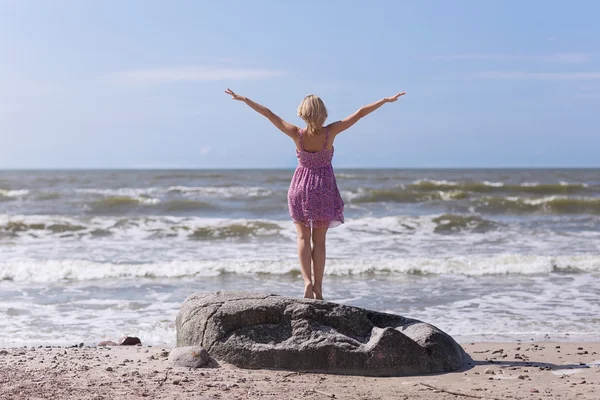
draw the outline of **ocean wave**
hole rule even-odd
[[[480,199],[476,207],[477,211],[496,213],[529,213],[552,214],[587,214],[600,215],[600,198],[594,197],[575,197],[553,196],[538,198],[530,198],[510,197],[504,198],[488,197]]]
[[[59,199],[62,197],[62,193],[58,192],[44,191],[40,191],[42,192],[35,192],[35,199],[41,201],[46,201]]]
[[[182,199],[174,200],[165,201],[160,203],[159,208],[165,211],[170,212],[195,211],[214,209],[218,207],[210,203],[201,201]]]
[[[245,223],[232,223],[219,226],[210,226],[197,228],[191,233],[189,237],[196,240],[226,239],[233,238],[244,238],[260,236],[277,235],[282,229],[281,225],[269,222],[259,221],[248,221]]]
[[[361,176],[353,174],[345,173],[335,173],[336,179],[360,179],[361,177]]]
[[[147,263],[106,263],[83,260],[21,260],[0,262],[0,280],[17,282],[48,283],[64,281],[78,281],[143,278],[156,279],[164,278],[175,279],[218,276],[224,274],[259,275],[263,274],[282,275],[299,275],[298,261],[294,258],[289,260],[269,261],[253,261],[237,260],[217,261],[195,260]],[[535,275],[596,273],[600,272],[600,256],[562,256],[558,257],[509,254],[488,257],[470,256],[458,256],[442,258],[411,258],[346,260],[342,259],[330,259],[325,270],[326,275],[367,275],[376,274],[415,275],[452,275],[473,276],[496,275]]]
[[[0,201],[9,201],[17,199],[23,197],[27,196],[29,194],[29,190],[16,190],[0,189]]]
[[[491,182],[487,181],[479,182],[460,182],[429,180],[419,180],[407,186],[407,189],[418,191],[443,191],[458,190],[475,193],[534,194],[549,194],[565,195],[572,194],[589,193],[594,190],[584,183],[575,183],[561,182],[553,184],[549,184],[533,182],[527,182],[520,184],[508,184],[501,182]]]
[[[3,237],[14,238],[23,237],[29,240],[34,239],[52,238],[57,239],[110,237],[114,239],[141,240],[168,239],[199,240],[220,240],[258,238],[272,238],[279,235],[288,239],[294,238],[295,232],[290,221],[251,219],[221,219],[215,218],[162,216],[146,217],[116,217],[112,216],[76,217],[36,215],[28,216],[20,216],[0,215],[0,233]],[[462,214],[445,214],[424,216],[392,216],[377,218],[359,218],[346,221],[345,230],[351,235],[375,235],[382,238],[393,237],[398,234],[450,235],[479,234],[488,232],[501,228],[501,224],[476,215]],[[204,207],[200,204],[183,205],[195,210],[197,206]]]
[[[461,202],[465,207],[470,207],[476,212],[507,213],[573,214],[589,214],[596,215],[600,214],[600,197],[591,197],[556,195],[537,197],[527,197],[515,195],[503,195],[487,196],[483,195],[475,196],[468,186],[436,183],[436,187],[445,189],[428,191],[424,190],[417,191],[407,187],[400,186],[387,189],[360,189],[356,192],[346,191],[342,193],[349,204],[384,203],[419,203],[449,201]],[[488,186],[495,190],[496,186]]]
[[[161,201],[160,199],[142,196],[138,197],[118,196],[112,196],[88,204],[88,211],[93,214],[121,213],[126,212],[130,212],[139,208],[152,208],[170,213],[195,211],[215,209],[217,207],[211,203],[200,201],[185,199],[177,199]]]
[[[473,215],[445,214],[431,220],[437,225],[434,230],[435,233],[446,234],[452,234],[464,231],[468,231],[474,233],[484,233],[498,228],[498,223],[485,219],[479,216]]]
[[[88,204],[89,210],[92,213],[102,214],[105,213],[129,211],[145,204],[155,204],[160,202],[159,200],[150,198],[146,199],[141,197],[117,196],[111,196]]]
[[[16,190],[0,189],[0,195],[7,197],[21,197],[25,196],[29,194],[29,190],[23,189]]]
[[[83,225],[73,224],[66,222],[52,222],[54,223],[32,222],[28,223],[18,220],[9,221],[4,224],[0,225],[0,232],[8,233],[15,237],[17,233],[28,232],[48,231],[50,233],[58,233],[75,232],[85,230],[89,228]]]
[[[203,186],[199,187],[177,186],[171,186],[165,190],[169,193],[180,193],[178,194],[192,193],[207,196],[224,198],[241,197],[265,197],[272,194],[272,190],[257,186],[250,187],[238,186],[214,187]]]
[[[171,217],[102,217],[84,218],[36,215],[30,216],[16,216],[2,215],[0,219],[0,237],[17,238],[21,236],[31,239],[39,238],[79,238],[86,237],[95,238],[110,237],[114,239],[150,239],[179,238],[187,240],[216,240],[239,239],[277,235],[289,225],[289,221],[282,222],[265,220],[226,219]],[[74,236],[56,235],[67,233],[77,234]],[[183,207],[196,207],[196,204],[189,205]]]
[[[164,189],[153,187],[149,187],[147,188],[102,188],[77,188],[72,190],[76,193],[98,195],[108,197],[131,197],[135,198],[141,196],[150,196],[154,195],[158,193],[162,190],[164,191]]]
[[[347,194],[349,201],[355,204],[387,202],[410,203],[416,203],[440,200],[458,200],[468,198],[468,193],[461,190],[454,190],[442,191],[440,190],[427,192],[407,190],[404,186],[386,189],[362,189],[357,192],[351,192]]]
[[[178,172],[170,174],[160,174],[153,177],[154,180],[160,180],[183,179],[214,179],[227,178],[230,176],[222,173],[216,173],[197,171],[191,171],[188,173],[178,173]]]
[[[158,187],[134,188],[119,188],[113,189],[91,188],[81,188],[73,190],[77,193],[105,196],[108,198],[119,197],[142,198],[153,198],[171,195],[196,195],[208,197],[222,198],[245,197],[265,197],[272,194],[271,190],[258,186],[241,186],[237,185],[223,186],[180,186]]]

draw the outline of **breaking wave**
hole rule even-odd
[[[444,234],[451,234],[463,231],[469,231],[475,233],[484,233],[496,229],[499,225],[495,222],[484,219],[478,216],[468,215],[445,214],[431,220],[437,224],[433,232]]]
[[[440,191],[458,190],[475,193],[493,193],[516,194],[555,194],[560,195],[590,193],[594,190],[586,184],[582,183],[573,183],[563,182],[550,184],[536,183],[508,184],[500,182],[490,182],[486,181],[480,182],[456,182],[429,180],[419,180],[408,186],[408,190],[429,191]]]
[[[480,200],[477,206],[477,211],[495,213],[528,213],[551,214],[587,214],[600,215],[600,198],[579,198],[555,196],[549,196],[540,198],[521,198],[517,197],[501,198],[488,197]]]
[[[219,240],[261,237],[267,238],[285,234],[286,239],[293,235],[290,221],[247,219],[219,219],[195,217],[172,217],[168,216],[140,217],[75,217],[38,215],[28,216],[18,216],[0,215],[0,237],[16,238],[21,237],[34,238],[53,237],[57,238],[86,237],[100,238],[102,237],[150,239],[167,238],[180,238],[194,240]],[[416,217],[403,216],[378,218],[364,218],[347,221],[348,232],[365,233],[380,235],[421,232],[425,234],[440,234],[445,235],[475,233],[485,233],[500,228],[501,224],[476,215],[460,214],[445,214],[439,215]]]
[[[299,271],[296,258],[282,261],[254,261],[236,260],[218,261],[196,260],[146,263],[106,263],[83,260],[24,260],[0,262],[0,280],[39,283],[47,283],[65,281],[79,281],[132,278],[187,278],[217,276],[224,274],[242,274],[246,275],[269,274],[278,275],[287,274],[298,275]],[[391,260],[330,260],[325,271],[328,275],[406,274],[417,275],[440,275],[449,274],[469,276],[498,275],[515,274],[534,275],[554,273],[569,274],[600,272],[600,256],[532,256],[513,254],[505,254],[491,257],[461,256],[442,258],[399,258]]]

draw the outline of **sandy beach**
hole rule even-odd
[[[195,370],[173,368],[168,358],[169,348],[141,346],[61,348],[57,347],[9,348],[0,350],[0,399],[7,399],[283,399],[324,399],[328,398],[372,400],[379,399],[428,399],[437,400],[469,398],[498,399],[600,399],[600,342],[514,342],[510,343],[468,343],[462,345],[473,359],[473,364],[458,372],[434,375],[387,378],[375,378],[265,370],[246,370],[223,364]]]

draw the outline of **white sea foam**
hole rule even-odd
[[[115,265],[144,264],[151,260],[158,262],[185,262],[192,260],[237,264],[255,260],[268,260],[280,266],[296,258],[296,233],[294,225],[288,220],[208,218],[194,217],[89,217],[0,215],[0,245],[11,243],[0,252],[0,262],[68,260],[80,260],[82,245],[86,248],[84,260],[110,262]],[[332,261],[327,265],[343,262],[347,272],[362,271],[364,263],[373,264],[364,268],[376,271],[384,269],[400,273],[412,272],[473,274],[506,273],[526,273],[530,270],[542,273],[551,271],[553,260],[557,260],[559,269],[573,256],[574,268],[579,268],[577,256],[596,255],[600,249],[600,232],[594,228],[599,221],[590,216],[589,228],[567,233],[557,234],[547,227],[541,230],[525,228],[506,221],[493,222],[474,215],[430,215],[426,216],[395,216],[348,219],[342,227],[331,230],[328,234],[328,255]],[[293,268],[284,266],[283,270],[276,269],[271,273],[284,273]],[[474,262],[472,271],[464,266]],[[60,254],[55,251],[60,246]]]
[[[585,188],[589,187],[589,184],[587,183],[576,183],[578,184],[567,182],[569,181],[561,181],[558,183],[562,186],[580,185]]]
[[[344,173],[337,173],[336,176],[336,178],[341,179],[354,179],[361,178],[360,176],[352,174]]]
[[[0,262],[0,280],[8,280],[18,282],[47,283],[65,281],[106,280],[124,278],[173,278],[217,276],[224,273],[249,275],[258,274],[270,274],[279,275],[299,271],[297,260],[291,256],[280,260],[245,260],[241,259],[219,260],[184,260],[144,263],[115,263],[73,259],[51,260],[47,261],[27,259]],[[422,274],[475,276],[517,274],[530,275],[544,275],[554,272],[567,271],[600,272],[600,256],[567,256],[557,257],[508,254],[490,257],[474,257],[460,256],[439,258],[354,259],[328,259],[326,275],[352,275],[369,273],[380,274]]]
[[[8,302],[0,301],[0,309],[11,309],[13,315],[9,318],[1,318],[0,329],[4,334],[0,339],[0,347],[25,345],[29,346],[53,344],[58,345],[71,345],[82,342],[93,344],[103,340],[115,340],[126,335],[141,337],[144,344],[167,345],[175,345],[175,316],[181,302],[154,301],[151,293],[143,302],[152,301],[150,307],[139,308],[135,307],[136,301],[117,299],[105,301],[101,299],[91,299],[85,302],[79,301],[69,301],[69,308],[59,303],[45,301],[41,304],[27,299]]]
[[[569,275],[519,275],[504,278],[442,275],[424,276],[373,275],[369,276],[327,276],[326,281],[326,293],[330,301],[398,314],[432,323],[461,341],[474,340],[508,340],[540,338],[551,334],[553,340],[599,340],[596,315],[600,312],[596,289],[589,282],[599,275],[581,273]],[[126,334],[139,336],[145,344],[174,344],[174,319],[184,298],[191,293],[226,289],[255,290],[286,295],[300,296],[302,279],[298,276],[279,277],[227,274],[216,278],[204,277],[173,280],[156,277],[149,279],[129,279],[125,276],[101,281],[55,283],[35,285],[17,282],[0,282],[0,310],[5,310],[9,318],[0,318],[0,331],[6,333],[0,339],[0,347],[11,345],[96,343],[100,340],[114,339]],[[78,288],[75,292],[68,288]]]
[[[167,189],[167,191],[172,192],[194,193],[206,196],[212,196],[222,198],[238,197],[242,196],[257,197],[265,197],[272,194],[271,190],[256,186],[249,187],[239,186],[217,187],[198,187],[176,186],[172,186]]]
[[[0,196],[11,197],[21,197],[25,196],[29,194],[29,190],[21,189],[23,190],[14,190],[0,189]]]
[[[21,234],[21,239],[29,242],[34,239],[58,240],[60,236],[56,233],[68,233],[69,237],[78,238],[85,236],[96,236],[100,231],[110,235],[113,240],[128,240],[120,243],[130,247],[132,239],[141,240],[152,238],[162,233],[171,239],[189,239],[191,234],[198,230],[206,231],[205,236],[210,237],[212,232],[218,237],[225,238],[220,233],[229,233],[233,238],[244,234],[254,236],[270,235],[284,229],[291,229],[290,223],[281,221],[254,219],[239,219],[161,216],[157,217],[79,217],[44,215],[14,215],[0,214],[0,232],[4,229],[10,230],[12,226],[16,233]],[[35,233],[34,237],[28,234]]]
[[[184,186],[172,186],[168,187],[155,187],[133,188],[100,189],[98,188],[81,188],[73,190],[77,193],[92,194],[107,196],[119,196],[135,198],[139,198],[157,196],[163,196],[172,193],[180,193],[184,195],[198,195],[202,196],[223,198],[240,197],[246,196],[251,197],[265,197],[272,194],[272,190],[257,186],[228,186],[224,187],[214,186],[202,186],[198,187]]]
[[[483,181],[484,185],[492,187],[503,187],[504,185],[504,183],[502,182],[495,182]]]
[[[513,200],[512,197],[510,200],[514,201],[518,201],[522,200],[524,204],[535,205],[539,205],[548,203],[554,201],[558,199],[566,199],[566,197],[562,196],[557,196],[553,195],[551,196],[547,196],[540,198],[527,198],[523,199],[517,198]]]
[[[448,186],[457,186],[460,184],[459,182],[443,180],[427,179],[418,179],[413,182],[413,184],[417,185],[425,183],[430,184],[437,186],[447,185]]]
[[[160,192],[162,190],[159,188],[120,188],[112,189],[90,188],[78,188],[73,191],[77,193],[90,194],[95,194],[105,196],[117,196],[138,197],[144,195],[152,195]]]

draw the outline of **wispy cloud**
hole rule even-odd
[[[287,72],[278,70],[246,68],[222,67],[200,66],[192,67],[172,67],[141,69],[128,70],[111,74],[107,77],[107,81],[114,84],[137,85],[150,85],[171,83],[186,82],[220,81],[225,80],[231,81],[236,80],[256,80],[265,79],[283,76],[288,74]]]
[[[443,60],[480,60],[503,61],[532,61],[552,63],[584,63],[590,60],[589,54],[585,53],[557,53],[537,55],[529,54],[525,54],[521,55],[517,54],[489,53],[469,53],[465,54],[459,54],[435,56],[434,59]]]
[[[524,80],[542,80],[565,81],[585,81],[600,80],[600,72],[574,72],[552,73],[528,72],[506,71],[488,71],[484,72],[475,73],[475,77],[491,79],[504,79],[515,80],[519,79]]]

